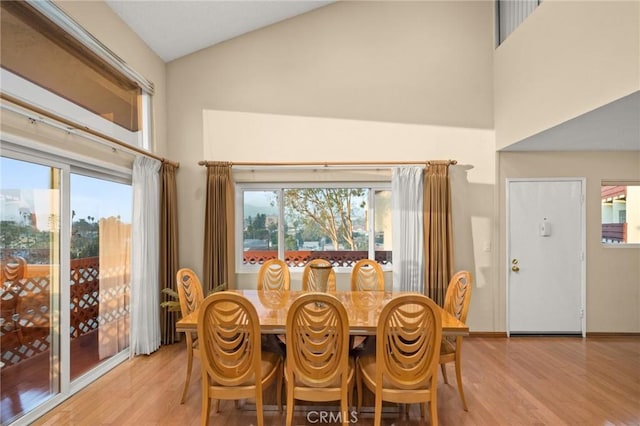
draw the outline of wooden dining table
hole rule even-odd
[[[337,291],[328,293],[333,295],[340,300],[346,309],[349,320],[349,330],[351,335],[364,336],[370,336],[375,335],[379,316],[384,305],[394,298],[408,293],[389,291]],[[307,291],[250,290],[228,290],[242,295],[251,301],[255,307],[258,315],[262,334],[285,334],[287,312],[289,307],[294,300]],[[442,336],[465,336],[469,334],[468,326],[440,307],[439,309],[442,320]],[[197,310],[177,321],[175,329],[179,332],[197,332],[198,312]]]

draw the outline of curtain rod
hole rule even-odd
[[[370,162],[363,161],[359,162],[226,162],[232,166],[283,166],[321,166],[325,167],[338,166],[387,166],[410,165],[420,165],[433,163],[434,161],[417,162],[415,161],[396,161]],[[199,161],[198,164],[202,166],[208,166],[221,163],[214,161]],[[457,164],[457,160],[448,160],[450,166]]]
[[[135,146],[124,143],[114,138],[65,118],[35,106],[26,103],[3,92],[0,92],[0,98],[32,112],[38,115],[41,115],[70,127],[71,129],[81,131],[93,136],[103,139],[112,144],[116,145],[120,148],[145,156],[150,157],[178,168],[180,163],[174,162],[146,151]],[[28,113],[20,112],[28,118],[35,121],[44,121],[39,117],[31,117]]]

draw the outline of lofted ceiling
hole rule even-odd
[[[155,0],[148,1],[106,0],[107,5],[155,52],[166,62],[171,61],[199,50],[238,36],[329,4],[334,1],[290,0],[262,0],[258,1],[244,0],[173,0],[169,1]]]
[[[503,149],[505,151],[640,151],[640,90],[631,94],[539,133],[524,139]]]

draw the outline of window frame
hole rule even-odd
[[[259,270],[261,265],[247,265],[243,263],[244,221],[244,191],[276,191],[281,200],[285,189],[344,188],[362,188],[368,190],[367,205],[367,212],[368,229],[374,230],[368,234],[368,259],[375,259],[375,241],[376,233],[374,228],[375,222],[375,191],[392,191],[391,181],[340,181],[300,182],[287,181],[279,182],[243,182],[235,184],[235,242],[236,274],[256,274]],[[279,202],[278,209],[278,259],[284,259],[285,250],[284,237],[284,204]],[[335,267],[334,270],[338,273],[350,272],[352,267]],[[384,272],[393,271],[393,264],[381,265]],[[292,272],[302,272],[303,267],[289,267]]]

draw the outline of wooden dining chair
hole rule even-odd
[[[442,335],[441,322],[441,315],[436,304],[426,296],[418,294],[406,294],[393,299],[384,306],[380,315],[376,332],[376,354],[360,356],[357,360],[357,376],[358,412],[362,404],[362,383],[375,395],[374,426],[381,426],[382,401],[407,404],[420,402],[421,416],[425,417],[423,403],[429,402],[430,422],[432,426],[437,425],[437,369]]]
[[[324,259],[313,259],[308,262],[305,266],[303,271],[302,280],[302,291],[319,291],[316,283],[315,276],[312,269],[312,265],[332,266],[328,260]],[[336,278],[335,271],[331,269],[327,283],[327,291],[334,292],[336,291]]]
[[[255,397],[257,426],[263,426],[263,390],[276,382],[277,386],[277,404],[282,411],[282,388],[283,368],[281,356],[271,352],[261,351],[261,334],[259,320],[256,309],[248,299],[236,293],[224,291],[209,295],[201,305],[198,317],[198,338],[200,345],[202,372],[202,404],[201,425],[208,425],[210,400],[236,400]]]
[[[353,267],[351,275],[351,291],[385,291],[384,275],[381,266],[375,260],[367,259],[360,259]],[[372,347],[376,340],[366,336],[353,336],[351,340],[351,346],[354,351],[361,351],[366,350],[366,347]]]
[[[368,259],[364,259],[357,261],[352,270],[351,277],[351,291],[358,291],[373,290],[376,291],[384,291],[385,287],[384,276],[381,266],[374,260]]]
[[[202,285],[200,280],[193,270],[186,268],[182,268],[176,272],[176,284],[180,306],[181,316],[184,317],[198,309],[204,299]],[[198,341],[196,333],[185,332],[187,349],[187,367],[185,383],[180,403],[183,404],[186,398],[192,370],[193,361],[193,357],[200,358]]]
[[[271,259],[264,262],[261,266],[258,275],[257,290],[290,290],[290,274],[288,266],[285,262],[279,259]]]
[[[466,271],[458,271],[451,279],[448,285],[443,308],[452,315],[465,324],[470,303],[472,288],[472,276],[470,272]],[[440,363],[445,384],[449,384],[446,371],[446,363],[455,362],[455,368],[457,384],[464,410],[468,411],[467,405],[462,383],[461,368],[462,336],[443,337],[441,347],[439,364]]]
[[[340,401],[342,425],[347,425],[349,421],[348,407],[350,404],[354,381],[354,366],[349,357],[349,325],[346,309],[336,297],[327,293],[312,292],[301,295],[292,303],[287,314],[286,329],[286,356],[285,377],[287,393],[287,406],[286,425],[293,425],[294,400],[317,401]]]

